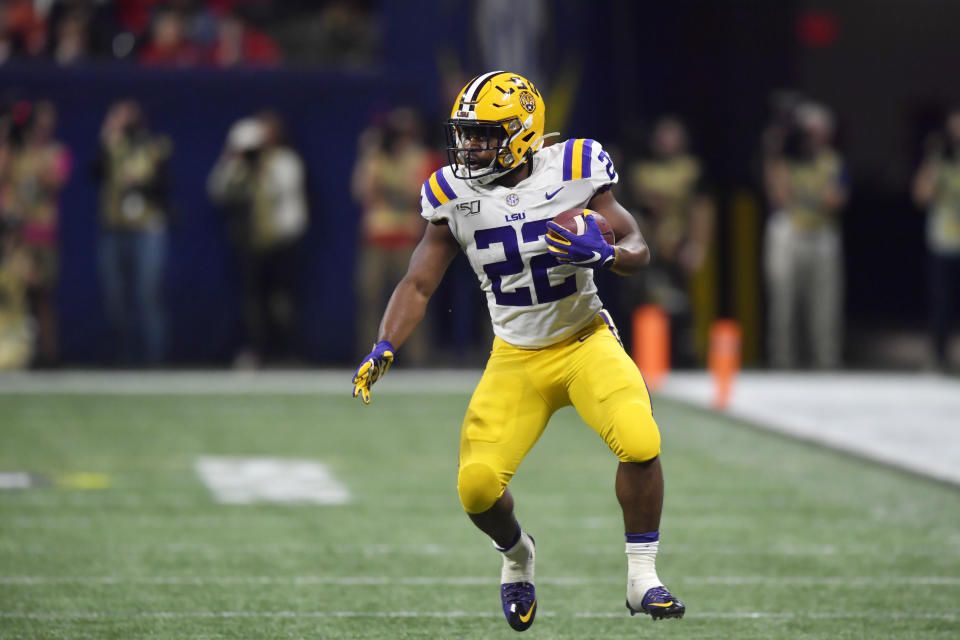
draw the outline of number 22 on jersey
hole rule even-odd
[[[537,220],[524,223],[519,230],[520,240],[515,228],[510,225],[475,231],[474,238],[477,249],[485,249],[495,244],[502,244],[505,260],[484,264],[483,269],[492,282],[492,287],[497,304],[508,306],[530,306],[559,300],[577,292],[576,275],[570,275],[557,285],[551,285],[547,270],[561,264],[549,253],[538,254],[530,258],[529,264],[532,274],[533,288],[536,298],[535,302],[529,286],[519,287],[511,292],[503,292],[501,277],[523,273],[525,266],[520,250],[520,242],[527,243],[536,242],[547,233],[547,220]]]

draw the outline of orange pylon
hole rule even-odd
[[[670,336],[669,319],[664,309],[657,305],[648,304],[635,308],[632,317],[632,327],[633,331],[632,352],[633,358],[641,372],[648,387],[652,390],[659,388],[670,370]]]
[[[728,404],[733,381],[741,366],[741,354],[742,334],[740,326],[735,320],[725,319],[718,319],[711,324],[709,335],[709,346],[708,367],[714,379],[716,392],[714,399],[714,406],[718,409],[725,409]]]

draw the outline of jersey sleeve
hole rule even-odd
[[[448,179],[444,174],[444,170],[440,169],[432,174],[422,185],[420,198],[421,216],[429,222],[434,223],[449,222],[452,216],[453,203],[458,197],[452,188]]]
[[[598,191],[618,182],[619,177],[614,167],[612,159],[599,142],[591,139],[571,139],[564,142],[562,156],[562,181],[579,180],[584,180],[590,183],[594,191]]]

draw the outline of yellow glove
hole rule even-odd
[[[375,382],[388,371],[393,362],[395,349],[389,341],[380,341],[374,347],[373,351],[365,357],[356,371],[353,378],[354,389],[352,397],[360,397],[364,404],[369,404],[371,399],[370,389]]]

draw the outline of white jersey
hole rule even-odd
[[[485,293],[495,334],[510,344],[524,348],[541,348],[570,337],[595,317],[602,307],[593,278],[592,269],[560,264],[548,251],[544,237],[547,231],[546,223],[565,210],[585,207],[597,192],[619,180],[612,161],[599,143],[588,139],[573,139],[543,149],[533,155],[531,175],[516,186],[477,185],[455,178],[449,165],[434,173],[424,184],[421,193],[421,215],[431,223],[446,223],[466,255]]]

